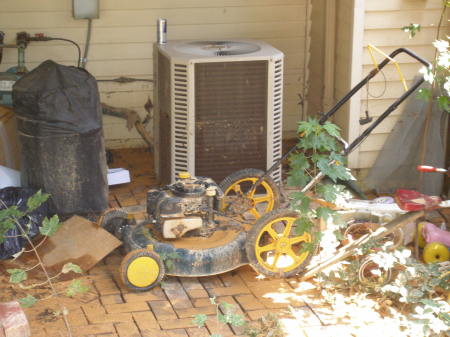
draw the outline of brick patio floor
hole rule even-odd
[[[257,274],[249,267],[242,267],[233,272],[215,276],[199,278],[189,278],[167,277],[160,286],[146,292],[137,293],[131,292],[121,284],[118,278],[118,269],[122,256],[118,250],[110,255],[81,279],[90,286],[89,292],[72,299],[64,296],[42,300],[33,307],[25,310],[31,326],[33,337],[64,335],[64,324],[61,318],[52,313],[61,309],[58,307],[63,304],[69,311],[68,317],[74,336],[166,337],[201,337],[216,333],[226,336],[243,335],[242,329],[223,324],[218,324],[215,318],[216,308],[209,299],[215,297],[217,303],[225,302],[234,305],[235,311],[249,321],[255,321],[269,313],[274,313],[289,321],[289,329],[296,332],[298,336],[310,336],[305,332],[309,328],[319,331],[325,325],[310,303],[305,302],[305,295],[314,291],[313,284],[303,284],[307,288],[301,290],[297,279],[287,279],[257,280]],[[193,322],[193,317],[197,314],[209,315],[206,327],[198,328]],[[66,282],[61,282],[56,285],[62,289]],[[295,309],[295,318],[290,312]]]
[[[270,313],[277,314],[287,336],[311,337],[320,336],[404,336],[398,331],[398,321],[383,318],[375,311],[362,304],[355,306],[353,302],[339,308],[328,306],[313,283],[300,283],[297,278],[285,279],[260,279],[250,266],[245,266],[231,272],[211,277],[193,278],[166,277],[161,285],[147,292],[137,293],[131,292],[120,283],[117,272],[124,252],[119,248],[104,259],[80,279],[89,286],[89,292],[70,298],[62,295],[55,298],[41,299],[34,307],[25,309],[31,328],[33,337],[52,337],[67,336],[61,316],[55,316],[54,312],[60,311],[62,306],[68,309],[68,317],[73,336],[132,337],[206,337],[216,333],[222,336],[243,336],[244,330],[223,324],[218,324],[215,318],[216,306],[211,303],[210,298],[215,298],[217,303],[225,302],[234,305],[236,312],[250,322],[256,322],[262,317]],[[151,157],[139,150],[128,150],[115,153],[114,167],[126,167],[131,170],[133,183],[111,188],[110,193],[110,207],[129,207],[145,204],[146,190],[154,185]],[[0,276],[0,301],[7,301],[24,294],[8,288],[5,276]],[[197,314],[204,314],[208,316],[206,326],[199,328],[193,323],[193,317]],[[56,287],[62,291],[69,281],[56,283]]]

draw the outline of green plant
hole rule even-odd
[[[55,234],[61,224],[57,215],[50,218],[44,218],[42,224],[38,229],[43,238],[39,243],[35,244],[31,239],[29,235],[31,225],[30,221],[23,226],[20,220],[25,218],[33,211],[42,205],[49,198],[49,194],[44,194],[39,191],[27,200],[26,210],[21,210],[16,206],[7,207],[0,199],[0,201],[4,209],[0,210],[0,244],[10,237],[6,234],[12,229],[17,228],[20,234],[31,248],[27,251],[23,250],[14,256],[16,257],[25,252],[33,252],[37,260],[37,264],[27,269],[7,269],[7,273],[10,275],[9,282],[17,285],[21,288],[26,290],[38,287],[43,287],[48,286],[51,294],[50,296],[56,296],[59,294],[54,287],[53,280],[61,275],[71,272],[78,273],[82,272],[80,267],[72,263],[66,263],[58,274],[50,276],[38,252],[37,248],[49,237]],[[82,292],[86,292],[89,289],[79,280],[73,280],[66,289],[65,294],[70,297]],[[45,280],[37,284],[23,284],[28,278],[28,273],[36,268],[40,268],[43,272],[45,276]],[[39,299],[28,293],[25,297],[18,299],[23,307],[28,307],[34,305]],[[67,318],[68,310],[61,306],[61,310],[57,312],[62,315],[64,321],[68,332],[68,336],[72,336]]]
[[[297,211],[300,215],[296,223],[296,230],[299,235],[305,232],[311,232],[317,220],[321,219],[325,222],[331,218],[336,218],[336,212],[326,205],[326,203],[335,203],[340,196],[342,196],[345,190],[344,186],[337,184],[337,180],[349,180],[351,176],[343,164],[347,161],[341,153],[342,147],[339,142],[340,136],[339,127],[329,122],[321,123],[315,119],[310,119],[299,123],[297,131],[300,136],[297,146],[298,150],[290,156],[289,161],[291,170],[289,172],[287,182],[289,186],[293,186],[303,189],[320,171],[331,180],[335,184],[327,184],[320,181],[316,182],[312,189],[312,194],[305,191],[295,192],[290,196],[293,197],[292,208]],[[323,206],[311,207],[313,203],[318,198],[324,200]],[[322,239],[320,233],[316,232],[315,238],[318,240]],[[312,245],[305,245],[304,249],[311,249]],[[334,234],[338,235],[338,231]]]
[[[240,314],[236,312],[236,306],[225,302],[217,303],[215,297],[209,299],[211,304],[215,305],[216,309],[215,323],[218,329],[221,324],[229,324],[233,327],[243,327],[245,336],[254,337],[270,336],[273,337],[282,337],[282,332],[281,325],[276,315],[272,314],[266,315],[261,318],[258,326],[251,324]],[[208,316],[204,314],[196,314],[193,319],[193,323],[200,328],[205,326],[205,325],[208,320]],[[211,334],[210,337],[223,337],[219,334]]]
[[[421,26],[422,25],[418,24],[411,23],[410,25],[402,27],[402,30],[405,32],[409,33],[409,37],[410,39],[414,37],[421,30]]]
[[[177,252],[173,252],[167,253],[163,252],[159,254],[159,255],[162,261],[163,261],[166,268],[169,272],[173,270],[174,266],[174,261],[180,258],[180,256]]]
[[[378,267],[370,271],[375,275],[379,275],[385,270],[396,270],[396,277],[387,285],[369,286],[361,282],[358,274],[362,259],[355,258],[335,266],[332,270],[321,273],[316,280],[320,282],[322,287],[328,291],[345,290],[354,290],[371,294],[380,294],[396,303],[409,318],[401,323],[410,336],[436,336],[450,330],[450,306],[441,296],[440,291],[450,291],[450,286],[447,277],[444,273],[447,267],[436,264],[424,264],[411,257],[411,251],[403,248],[388,252],[387,248],[375,251],[369,247],[360,251],[360,255],[367,254]]]
[[[436,38],[432,45],[436,48],[434,60],[429,67],[422,67],[420,70],[426,81],[431,84],[431,89],[425,88],[421,88],[418,93],[418,98],[431,102],[436,101],[441,109],[450,113],[450,65],[449,38],[447,35],[445,39],[441,39],[440,32],[446,13],[448,7],[450,7],[450,1],[446,0],[442,0],[443,5],[440,18],[437,28]],[[419,32],[421,27],[420,24],[411,24],[402,28],[402,30],[409,33],[411,39]]]

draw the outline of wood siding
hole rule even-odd
[[[343,97],[350,90],[351,82],[351,70],[353,30],[354,1],[350,0],[336,0],[336,10],[335,61],[334,76],[335,80],[334,97],[336,101]],[[347,139],[349,135],[349,103],[347,103],[334,115],[334,122],[342,128],[342,136]]]
[[[184,39],[251,39],[264,40],[285,53],[284,114],[284,132],[294,131],[300,115],[298,94],[302,91],[305,47],[306,0],[135,0],[131,1],[108,0],[100,2],[100,18],[93,20],[93,28],[87,68],[97,79],[110,79],[123,76],[151,79],[153,74],[152,45],[156,36],[156,21],[158,17],[168,18],[168,38],[173,40]],[[14,42],[16,32],[43,33],[48,36],[68,38],[74,40],[84,49],[87,21],[72,19],[70,0],[2,0],[0,16],[1,28],[6,34],[6,43]],[[136,109],[143,117],[145,113],[143,106],[148,97],[153,97],[152,84],[148,82],[137,82],[126,84],[98,82],[102,101],[115,106]],[[75,48],[71,44],[56,42],[31,42],[26,51],[26,62],[28,69],[32,69],[48,58],[62,64],[75,65],[77,57]],[[129,132],[125,126],[125,121],[115,118],[106,116],[103,122],[107,147],[116,147],[139,146],[144,144],[135,130]],[[5,49],[0,71],[4,71],[16,64],[17,54],[15,50]],[[147,129],[152,130],[151,124]]]
[[[363,75],[366,75],[374,67],[367,49],[369,43],[377,47],[387,54],[400,47],[406,47],[429,61],[434,58],[434,48],[432,44],[436,37],[436,29],[442,9],[442,0],[366,0],[365,7],[363,51]],[[384,72],[386,79],[381,75],[376,76],[370,86],[370,94],[377,97],[369,97],[368,101],[365,88],[361,92],[360,118],[364,116],[366,108],[368,102],[368,109],[372,117],[380,116],[382,112],[404,92],[402,85],[399,80],[399,76],[394,66],[388,66]],[[372,166],[384,144],[386,139],[404,108],[405,104],[403,104],[377,127],[358,149],[358,159],[355,168],[367,169]],[[418,71],[422,66],[408,56],[400,56],[396,58],[409,85],[413,82],[413,78],[418,75]],[[412,23],[419,23],[422,27],[421,31],[411,40],[407,34],[400,29]],[[448,33],[448,20],[443,20],[447,27],[442,28],[442,33]],[[367,126],[356,125],[361,133]],[[377,54],[376,59],[380,61],[383,57]]]

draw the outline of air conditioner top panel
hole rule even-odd
[[[199,62],[215,62],[244,60],[278,59],[283,58],[283,53],[265,42],[254,40],[224,40],[220,41],[216,40],[181,40],[179,41],[170,41],[165,44],[157,44],[157,48],[169,58],[176,61],[185,63],[190,62],[194,63]]]

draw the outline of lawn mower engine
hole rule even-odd
[[[223,193],[219,186],[210,178],[200,177],[192,177],[186,172],[182,172],[175,183],[168,185],[161,189],[154,189],[149,191],[147,195],[147,212],[151,223],[157,228],[159,228],[164,239],[177,239],[183,237],[186,233],[197,230],[198,235],[205,236],[209,236],[214,230],[216,226],[214,219],[215,208],[219,200],[223,197]]]

